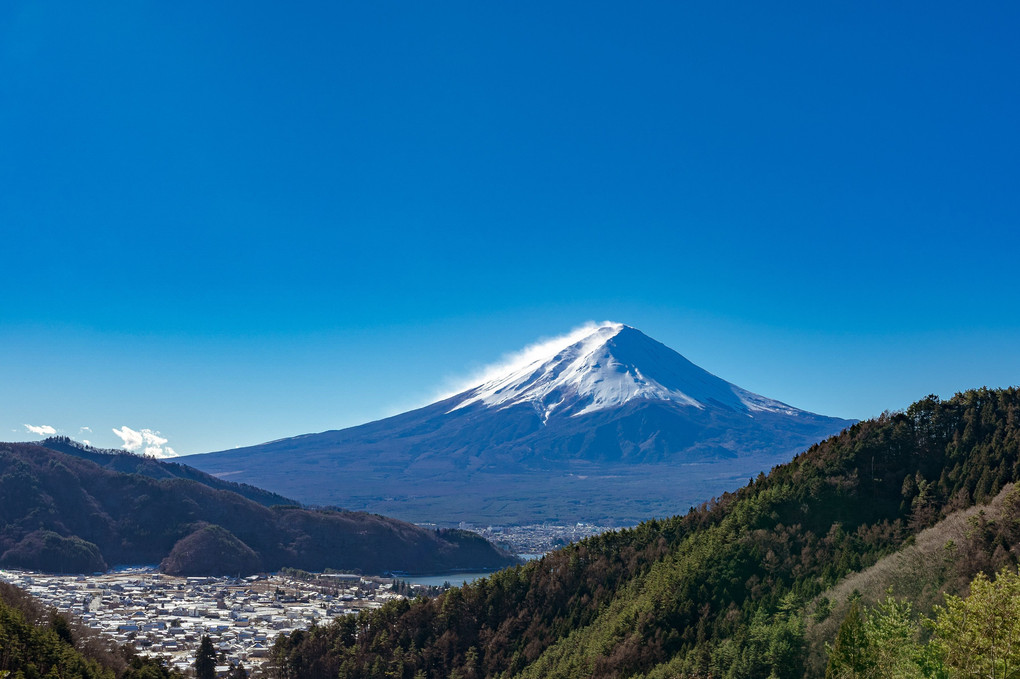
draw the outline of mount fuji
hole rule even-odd
[[[246,448],[181,458],[183,462],[225,479],[253,484],[308,503],[372,511],[418,522],[534,523],[588,521],[621,526],[651,517],[678,513],[725,490],[730,490],[854,422],[813,414],[745,390],[696,366],[680,354],[631,327],[614,322],[591,327],[526,354],[473,387],[416,410],[347,429],[293,437]]]

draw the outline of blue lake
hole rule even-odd
[[[409,583],[431,586],[441,586],[447,582],[454,586],[459,586],[465,583],[470,583],[478,579],[491,575],[491,572],[465,572],[463,573],[421,576],[405,576],[398,578]]]
[[[448,581],[453,586],[459,586],[465,583],[470,583],[481,578],[488,577],[493,572],[466,572],[435,575],[413,576],[403,576],[399,578],[409,583],[431,586],[441,586]],[[534,560],[543,556],[543,554],[520,554],[518,556],[526,561]]]

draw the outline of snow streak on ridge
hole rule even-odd
[[[485,366],[468,377],[456,380],[451,387],[443,391],[434,401],[440,401],[476,388],[510,374],[520,371],[533,364],[538,364],[552,359],[562,350],[584,339],[604,327],[615,327],[619,330],[623,328],[622,324],[609,321],[599,323],[588,322],[562,335],[540,340],[518,351],[504,355],[499,361]]]

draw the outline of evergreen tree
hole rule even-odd
[[[203,635],[199,648],[196,655],[195,666],[196,679],[215,679],[216,675],[216,653],[211,640],[208,635]]]
[[[921,667],[923,653],[917,641],[918,627],[909,601],[900,601],[890,596],[866,613],[865,628],[869,647],[874,657],[874,668],[871,676],[884,679],[919,679],[923,676]]]
[[[869,641],[865,623],[866,618],[858,599],[854,599],[839,628],[835,642],[831,648],[829,664],[826,670],[826,679],[844,679],[869,677],[875,664],[875,653]]]
[[[74,646],[74,641],[70,625],[66,617],[54,611],[51,616],[51,628],[57,635],[60,639],[69,645]]]

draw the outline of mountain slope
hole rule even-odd
[[[806,661],[802,614],[814,598],[851,573],[902,547],[910,536],[960,508],[989,500],[1020,475],[1020,390],[981,390],[960,394],[945,403],[932,396],[913,405],[907,412],[860,423],[816,446],[742,488],[682,516],[592,538],[429,601],[396,604],[360,617],[339,619],[308,634],[279,639],[274,649],[276,676],[445,677],[453,675],[483,677],[815,677]],[[1016,552],[994,549],[1006,530],[987,545],[1004,564],[1016,564]]]
[[[189,574],[208,562],[229,570],[229,574],[277,569],[286,566],[318,571],[329,568],[375,572],[391,571],[426,572],[499,567],[516,561],[476,535],[458,531],[431,531],[393,519],[363,513],[305,509],[293,506],[266,507],[230,491],[214,489],[195,481],[177,478],[158,480],[137,474],[125,474],[105,469],[90,461],[31,444],[0,444],[0,566],[71,572],[102,570],[111,564],[161,563],[168,573]],[[229,547],[231,563],[209,558]]]
[[[252,447],[184,458],[187,463],[220,477],[255,484],[307,502],[376,511],[415,521],[485,521],[493,523],[528,523],[546,520],[633,523],[649,516],[675,513],[793,456],[811,444],[846,427],[850,421],[816,415],[752,393],[708,373],[664,345],[625,325],[608,324],[579,333],[486,379],[482,384],[423,408],[353,428],[294,437]]]
[[[128,474],[138,474],[159,480],[176,478],[192,480],[214,489],[234,492],[262,505],[268,506],[281,505],[297,505],[296,501],[251,485],[225,481],[187,465],[172,461],[157,459],[123,451],[98,449],[78,442],[66,437],[50,437],[40,442],[32,442],[32,444],[91,461],[106,469]]]

